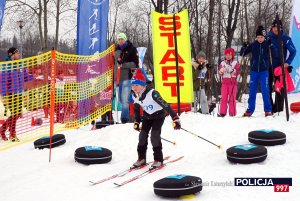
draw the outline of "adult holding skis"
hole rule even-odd
[[[276,68],[280,68],[281,64],[280,50],[283,53],[284,67],[286,70],[292,62],[296,54],[296,49],[290,37],[283,32],[282,25],[282,21],[280,20],[276,21],[278,20],[275,19],[272,24],[272,26],[268,37],[271,54],[270,55],[270,59],[272,68],[269,69],[269,74],[270,99],[272,106],[272,112],[274,113],[283,111],[284,103],[284,92],[282,88],[279,93],[275,91],[275,102],[273,101],[272,96],[273,86],[273,82],[280,79],[279,76],[274,76],[274,72]],[[281,37],[282,41],[282,50],[281,49],[278,40],[279,35]]]
[[[141,69],[137,69],[135,75],[131,78],[132,90],[132,97],[134,101],[134,112],[135,116],[134,129],[140,132],[139,137],[139,142],[137,148],[138,155],[138,159],[133,165],[133,167],[139,167],[146,164],[146,154],[148,142],[148,134],[151,129],[151,143],[153,148],[154,154],[154,161],[151,167],[155,168],[159,167],[163,165],[163,158],[161,138],[161,129],[165,119],[166,111],[169,113],[172,118],[173,122],[173,126],[176,131],[181,128],[179,117],[177,115],[170,107],[160,95],[158,91],[146,85],[146,79],[142,73]],[[143,118],[141,118],[140,113],[140,105],[143,109]]]
[[[116,79],[119,90],[119,100],[122,106],[121,121],[122,123],[126,123],[129,122],[130,117],[129,112],[129,101],[128,101],[131,89],[131,84],[130,80],[132,77],[132,71],[136,70],[139,66],[139,61],[137,49],[133,45],[128,39],[127,41],[127,37],[125,33],[119,33],[117,37],[118,41],[118,45],[116,49],[116,59],[118,70]]]
[[[266,32],[263,26],[259,26],[256,31],[256,40],[248,46],[245,43],[239,54],[241,55],[246,55],[252,52],[252,56],[250,64],[250,89],[248,103],[248,107],[246,111],[243,115],[244,117],[248,117],[252,115],[255,110],[256,95],[257,91],[258,83],[259,82],[263,98],[264,106],[265,116],[269,116],[272,115],[272,108],[269,95],[268,75],[269,63],[269,54],[268,43],[265,38]]]

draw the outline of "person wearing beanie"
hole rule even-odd
[[[161,96],[158,91],[146,85],[146,79],[140,69],[138,69],[131,79],[132,89],[131,94],[134,101],[134,112],[135,116],[134,129],[139,132],[139,140],[137,148],[138,156],[138,160],[133,164],[132,168],[138,168],[146,164],[146,154],[148,142],[148,136],[151,129],[151,142],[154,154],[154,161],[150,168],[157,168],[163,165],[163,158],[161,136],[161,132],[162,126],[165,120],[166,112],[170,115],[173,121],[173,126],[176,131],[181,128],[180,120],[177,114],[173,111],[169,105]],[[143,109],[143,117],[141,117],[140,112],[140,105]]]
[[[139,61],[137,49],[133,45],[127,38],[126,34],[124,33],[119,33],[117,37],[118,43],[115,53],[115,71],[114,76],[115,75],[114,79],[117,86],[117,91],[119,99],[118,101],[121,103],[122,108],[121,117],[121,121],[122,123],[126,123],[130,121],[129,105],[129,101],[128,101],[130,94],[131,86],[131,82],[130,80],[132,76],[132,72],[139,67]]]
[[[9,140],[12,142],[19,142],[16,131],[17,124],[17,120],[22,116],[22,109],[23,99],[22,94],[25,82],[33,80],[32,75],[28,74],[26,69],[22,65],[21,60],[14,62],[9,62],[10,61],[20,60],[20,53],[18,49],[14,47],[12,47],[7,50],[8,56],[6,59],[8,62],[4,64],[2,64],[2,80],[0,88],[1,95],[6,101],[5,109],[7,109],[10,111],[10,115],[5,121],[0,128],[0,134],[2,140],[7,141],[8,139],[6,136],[6,130],[9,130]]]
[[[227,108],[229,108],[228,111],[230,116],[235,116],[236,114],[236,103],[237,81],[237,77],[239,73],[239,66],[238,61],[234,60],[235,51],[231,48],[226,48],[224,52],[225,59],[221,63],[219,66],[218,74],[222,77],[221,96],[222,97],[220,103],[220,110],[218,114],[218,117],[222,117],[226,116],[227,112]]]
[[[268,71],[269,67],[269,52],[268,43],[265,38],[266,34],[265,30],[263,26],[258,26],[256,33],[256,40],[248,46],[241,49],[240,54],[241,56],[245,56],[250,53],[252,53],[250,64],[250,85],[248,103],[248,107],[246,111],[243,115],[245,117],[251,117],[255,110],[257,89],[258,87],[258,81],[260,84],[260,91],[261,89],[264,105],[264,111],[266,117],[272,115],[272,108],[269,95],[269,88],[268,79],[269,75]]]
[[[8,61],[15,60],[19,60],[20,58],[20,53],[18,49],[14,47],[10,47],[12,48],[9,48],[7,52],[8,54],[7,58],[4,60]]]
[[[280,36],[282,40],[282,44],[283,50],[282,49],[284,65],[285,69],[287,69],[293,61],[296,55],[296,49],[291,38],[286,34],[284,32],[282,28],[282,22],[280,19],[278,23],[276,19],[275,19],[272,24],[271,29],[268,36],[268,42],[270,50],[270,58],[271,66],[269,69],[269,87],[270,99],[272,106],[272,112],[274,113],[283,111],[284,107],[284,100],[283,89],[280,90],[282,91],[276,92],[275,90],[275,103],[272,98],[272,93],[274,85],[274,81],[280,79],[279,76],[274,76],[274,71],[279,71],[275,69],[277,68],[281,68],[282,63],[281,65],[280,50],[281,52],[280,46],[278,41],[278,37]],[[281,30],[278,30],[278,24],[279,25],[279,29]]]
[[[127,41],[127,37],[125,33],[119,33],[117,37],[118,40],[123,39],[125,41]]]
[[[201,50],[196,56],[196,61],[192,61],[193,82],[194,96],[194,112],[199,112],[203,114],[209,114],[209,109],[205,91],[205,81],[206,73],[210,66],[207,61],[205,53]],[[199,111],[198,108],[198,103],[199,105]]]

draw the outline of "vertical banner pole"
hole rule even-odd
[[[54,131],[54,118],[55,100],[55,88],[56,70],[56,52],[57,51],[53,50],[51,52],[51,72],[50,77],[51,75],[50,88],[50,141],[49,158],[49,163],[51,162],[51,158],[52,142],[52,138]]]
[[[176,81],[177,91],[176,89],[177,93],[177,101],[178,115],[180,116],[181,112],[180,114],[180,87],[179,74],[178,57],[178,53],[177,38],[176,33],[177,35],[176,22],[176,16],[177,15],[173,14],[173,22],[174,38],[175,53],[176,69]]]

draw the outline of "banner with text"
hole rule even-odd
[[[169,103],[177,103],[177,94],[176,67],[176,58],[174,36],[173,15],[167,15],[156,12],[152,12],[152,32],[153,46],[154,68],[154,75],[155,87],[160,93],[165,100]],[[187,9],[175,15],[178,54],[179,76],[180,88],[180,102],[193,102],[192,74],[191,61],[190,39],[188,15]]]

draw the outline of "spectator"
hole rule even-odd
[[[119,100],[122,106],[121,121],[122,123],[126,123],[129,122],[130,117],[129,112],[129,97],[131,89],[131,83],[130,81],[133,74],[132,74],[135,69],[139,67],[138,65],[139,63],[138,53],[136,47],[134,47],[132,43],[129,41],[124,33],[120,33],[117,38],[118,40],[118,45],[116,51],[116,59],[118,70],[116,80],[117,80],[116,84],[118,85],[119,93]]]
[[[198,112],[205,114],[208,114],[209,112],[208,104],[205,91],[205,77],[207,70],[209,67],[208,61],[204,59],[206,58],[206,56],[204,52],[200,51],[197,55],[196,58],[197,60],[192,62],[193,68],[193,78],[194,84],[193,82],[194,88],[194,107],[196,112],[198,103],[200,103]]]
[[[265,29],[260,25],[256,31],[256,40],[248,46],[244,44],[240,52],[240,55],[246,55],[252,53],[251,63],[250,76],[250,89],[248,103],[248,107],[246,111],[243,115],[245,117],[250,117],[255,110],[257,88],[258,86],[258,82],[260,83],[260,87],[262,94],[264,105],[265,116],[269,116],[272,115],[272,107],[270,102],[269,91],[268,79],[269,59],[269,53],[268,44],[265,38],[266,33]]]
[[[279,24],[280,30],[278,30],[277,25],[278,25],[276,20],[274,20],[272,24],[272,26],[271,30],[269,34],[269,41],[271,52],[271,68],[269,68],[269,88],[270,98],[272,106],[272,112],[274,113],[283,111],[284,99],[283,93],[283,89],[282,89],[278,92],[275,91],[275,104],[272,98],[273,85],[273,81],[281,79],[279,77],[274,75],[274,70],[279,67],[280,69],[281,64],[280,51],[281,51],[278,40],[279,32],[282,40],[283,51],[284,68],[287,69],[288,67],[292,62],[296,54],[296,49],[290,37],[285,34],[282,29],[282,22],[283,21],[279,20]]]
[[[229,106],[229,115],[231,116],[235,116],[236,114],[236,101],[237,83],[237,79],[236,79],[239,73],[239,66],[238,62],[234,60],[234,50],[231,48],[227,48],[224,52],[225,60],[221,62],[219,66],[219,70],[218,72],[220,76],[222,76],[221,98],[220,109],[218,116],[222,117],[226,116],[227,110],[228,104]]]
[[[32,76],[28,74],[26,69],[22,67],[22,62],[12,62],[2,66],[1,77],[2,75],[1,84],[1,95],[6,97],[6,106],[9,110],[11,114],[8,118],[3,124],[0,129],[0,132],[2,140],[7,141],[8,139],[5,133],[8,128],[10,133],[9,138],[11,142],[18,142],[20,141],[17,136],[16,131],[16,126],[17,120],[22,114],[22,102],[23,100],[22,95],[24,83],[30,80],[32,80]],[[8,51],[8,56],[5,61],[9,61],[20,60],[20,53],[18,49],[14,47],[10,47]]]

